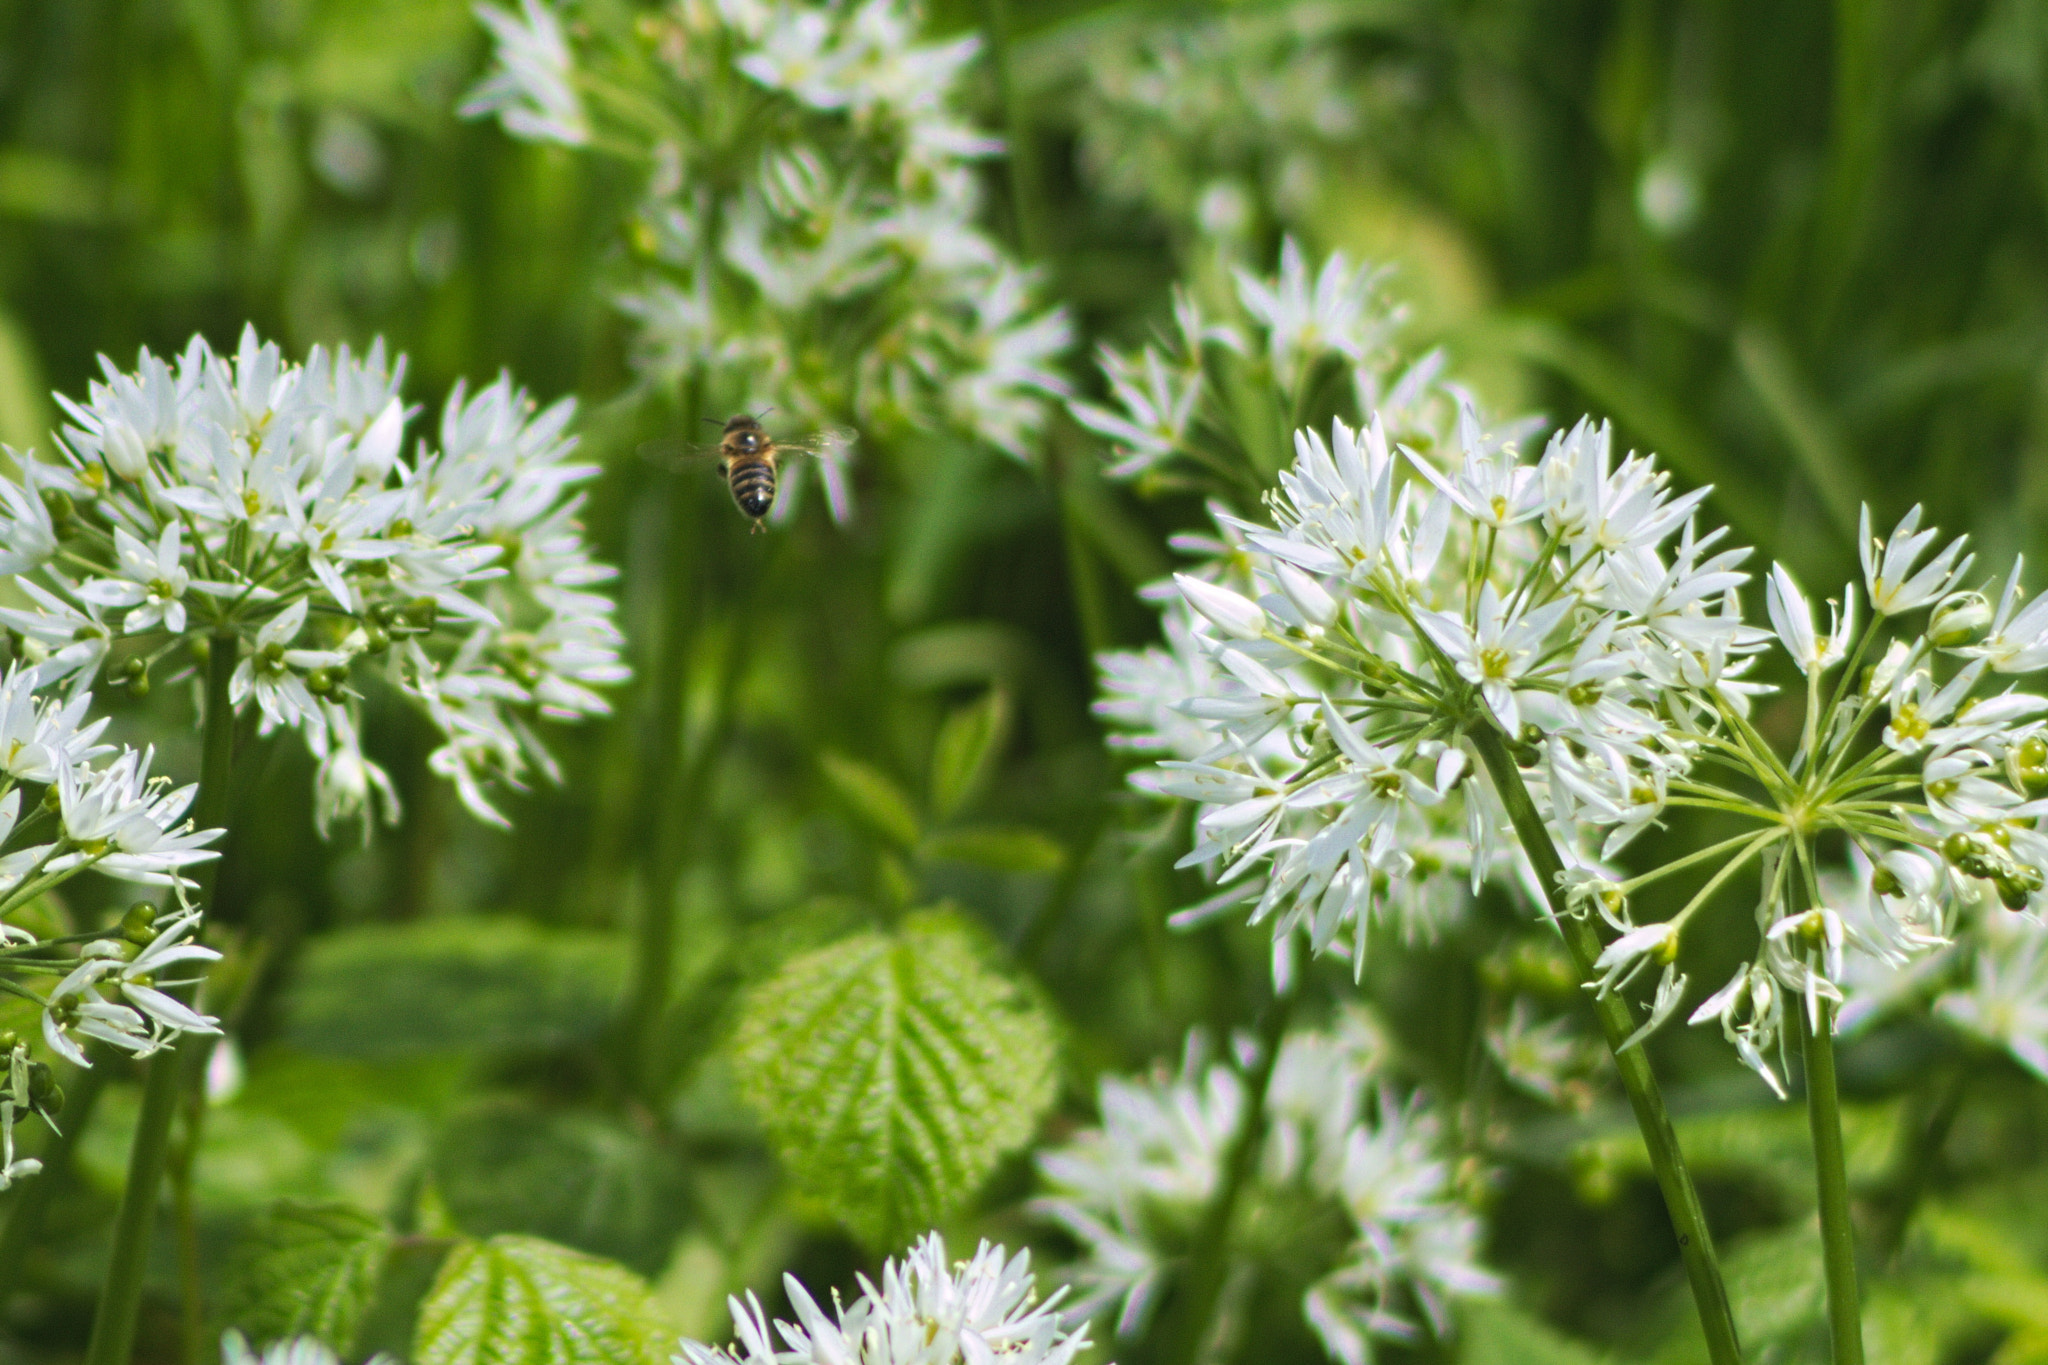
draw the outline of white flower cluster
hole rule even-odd
[[[1377,1076],[1383,1047],[1369,1022],[1353,1014],[1333,1030],[1297,1032],[1284,1039],[1265,1097],[1266,1135],[1246,1204],[1272,1201],[1293,1211],[1274,1232],[1291,1240],[1301,1235],[1300,1196],[1340,1211],[1348,1242],[1331,1248],[1327,1271],[1303,1289],[1303,1315],[1334,1357],[1348,1365],[1365,1365],[1374,1339],[1413,1340],[1424,1320],[1439,1337],[1450,1330],[1449,1300],[1494,1292],[1498,1282],[1477,1263],[1481,1224],[1460,1197],[1432,1115],[1419,1094],[1402,1101]],[[1067,1272],[1083,1294],[1073,1312],[1087,1318],[1115,1308],[1118,1337],[1137,1335],[1192,1247],[1185,1243],[1221,1182],[1230,1147],[1241,1129],[1248,1091],[1241,1071],[1220,1062],[1203,1066],[1193,1045],[1177,1077],[1105,1078],[1100,1089],[1101,1126],[1039,1157],[1054,1194],[1034,1206],[1081,1242],[1086,1257]],[[1250,1228],[1262,1222],[1253,1211],[1237,1221]]]
[[[675,1362],[685,1365],[890,1365],[1069,1365],[1089,1344],[1084,1333],[1063,1330],[1057,1308],[1064,1290],[1038,1301],[1026,1251],[1007,1257],[1003,1248],[982,1242],[971,1260],[950,1263],[940,1234],[930,1233],[902,1259],[885,1262],[879,1288],[862,1275],[862,1292],[849,1307],[834,1301],[835,1314],[828,1316],[794,1276],[784,1276],[784,1285],[799,1322],[769,1322],[754,1295],[728,1300],[739,1342],[723,1349],[685,1340]]]
[[[1746,624],[1738,594],[1746,552],[1694,524],[1705,489],[1677,496],[1648,457],[1615,458],[1607,429],[1587,422],[1555,435],[1534,463],[1464,408],[1450,439],[1433,444],[1393,439],[1386,416],[1296,436],[1297,459],[1268,498],[1271,525],[1225,515],[1215,568],[1177,579],[1190,614],[1168,625],[1168,650],[1107,658],[1104,715],[1141,728],[1137,743],[1174,754],[1142,782],[1204,806],[1189,863],[1212,865],[1226,890],[1210,907],[1249,901],[1281,934],[1302,925],[1319,952],[1351,925],[1354,951],[1401,882],[1449,864],[1487,873],[1501,810],[1471,782],[1476,727],[1499,735],[1574,866],[1567,888],[1574,913],[1601,915],[1617,934],[1594,966],[1602,995],[1653,974],[1657,986],[1637,1042],[1681,1008],[1689,983],[1677,966],[1682,930],[1743,867],[1761,865],[1760,954],[1690,1016],[1720,1025],[1740,1056],[1777,1089],[1787,1000],[1803,1001],[1811,1028],[1838,1004],[1857,953],[1897,966],[1945,943],[1958,905],[1993,895],[2009,909],[2039,911],[2048,861],[2048,700],[1991,684],[2048,665],[2048,606],[2024,601],[2017,564],[1995,601],[1960,586],[1970,564],[1960,540],[1940,548],[1914,509],[1887,539],[1862,528],[1863,581],[1843,589],[1825,625],[1782,564],[1764,585],[1771,630]],[[1676,805],[1746,816],[1757,828],[1619,881],[1602,866]],[[1806,681],[1800,742],[1781,755],[1749,719],[1754,666],[1774,644]],[[1831,831],[1846,835],[1869,869],[1876,914],[1856,926],[1822,892],[1813,841]],[[1628,900],[1641,886],[1696,868],[1706,881],[1676,916],[1638,925]],[[1306,319],[1319,311],[1305,286],[1291,312]],[[1163,458],[1182,447],[1165,431],[1151,450]],[[1463,806],[1463,844],[1444,812]],[[1859,628],[1858,591],[1873,609]],[[1082,414],[1108,432],[1109,413]],[[1141,432],[1119,433],[1135,454]]]
[[[82,1043],[93,1038],[137,1056],[148,1056],[188,1032],[217,1032],[216,1024],[165,989],[190,984],[166,972],[220,956],[191,940],[198,918],[187,910],[159,919],[154,905],[140,902],[110,933],[62,933],[36,910],[45,894],[87,870],[134,884],[171,887],[183,901],[183,869],[217,855],[207,847],[222,831],[194,829],[186,816],[197,790],[149,773],[153,755],[100,742],[106,719],[88,720],[92,694],[42,695],[43,668],[16,660],[0,678],[0,993],[30,1002],[41,1011],[42,1037],[52,1054],[88,1066]],[[61,1104],[46,1062],[32,1059],[27,1041],[0,1030],[0,1187],[39,1168],[33,1160],[14,1157],[13,1130],[17,1116],[34,1112],[49,1121]],[[55,670],[61,679],[70,669],[68,661]]]
[[[1321,380],[1341,378],[1359,412],[1377,412],[1390,439],[1428,451],[1444,438],[1461,406],[1473,405],[1469,394],[1443,378],[1444,355],[1436,351],[1399,370],[1391,344],[1406,314],[1382,295],[1385,271],[1332,252],[1314,271],[1291,237],[1282,245],[1278,275],[1264,279],[1239,269],[1234,276],[1240,323],[1207,318],[1190,294],[1176,292],[1172,333],[1131,351],[1104,346],[1098,358],[1109,388],[1110,403],[1069,402],[1075,419],[1113,444],[1110,477],[1169,487],[1189,475],[1218,474],[1233,480],[1247,461],[1257,467],[1259,452],[1246,448],[1244,415],[1230,407],[1241,386],[1218,383],[1211,366],[1221,356],[1248,368],[1247,378],[1298,410]],[[1510,438],[1529,428],[1523,423],[1502,434]]]
[[[251,1347],[240,1332],[231,1330],[224,1334],[222,1341],[222,1365],[339,1365],[339,1357],[333,1349],[314,1336],[300,1336],[274,1341],[259,1351]],[[380,1352],[365,1365],[391,1365],[391,1357]]]
[[[1082,168],[1110,194],[1150,206],[1175,227],[1219,239],[1251,236],[1273,219],[1296,220],[1312,208],[1326,182],[1327,156],[1341,149],[1355,157],[1357,139],[1385,83],[1364,80],[1344,56],[1345,40],[1360,18],[1346,7],[1295,3],[1242,11],[1139,10],[1124,18],[1096,16],[1075,40],[1043,55],[1035,65],[1076,88],[1065,100],[1074,107]]]
[[[619,300],[642,326],[636,359],[646,380],[665,387],[698,378],[709,398],[774,406],[805,421],[844,417],[883,431],[946,421],[1023,458],[1043,423],[1046,396],[1065,392],[1054,363],[1071,338],[1064,314],[1036,309],[1030,278],[974,223],[980,206],[975,161],[999,149],[964,120],[961,76],[977,51],[976,39],[921,42],[916,12],[900,0],[839,4],[690,0],[642,17],[634,29],[572,51],[553,12],[539,0],[524,0],[523,17],[481,6],[496,41],[499,66],[464,107],[465,114],[497,113],[514,136],[630,148],[654,168],[634,231],[645,273]],[[602,63],[601,79],[639,92],[661,109],[661,132],[634,118],[593,137],[575,61]]]
[[[361,752],[358,679],[379,674],[425,711],[443,738],[430,760],[478,817],[502,824],[483,787],[492,778],[517,786],[531,770],[555,771],[528,718],[576,719],[608,710],[596,688],[625,679],[611,601],[591,590],[613,574],[591,558],[575,518],[593,466],[570,463],[569,399],[542,412],[505,378],[470,396],[459,385],[442,412],[437,446],[403,450],[409,410],[398,396],[404,361],[389,363],[380,342],[363,356],[317,348],[298,366],[246,329],[231,358],[195,339],[173,362],[143,352],[133,374],[106,363],[85,404],[58,397],[69,417],[51,463],[23,457],[0,485],[0,568],[13,575],[25,604],[0,610],[38,686],[65,680],[75,698],[100,674],[143,694],[156,672],[236,649],[231,701],[260,709],[262,730],[296,729],[315,756],[318,821],[397,814],[390,779]],[[110,764],[80,796],[115,838],[114,812],[147,788],[139,758]]]

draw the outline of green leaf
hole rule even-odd
[[[981,939],[952,914],[929,912],[911,916],[893,933],[867,932],[795,959],[746,997],[732,1046],[737,1080],[796,1180],[872,1246],[889,1247],[928,1227],[974,1191],[1003,1154],[1026,1142],[1055,1094],[1053,1027],[1030,990],[991,968]]]
[[[942,725],[934,746],[931,777],[931,807],[941,821],[953,818],[983,786],[1009,735],[1011,711],[1007,694],[992,687],[981,700],[953,711]]]
[[[422,1304],[412,1354],[413,1365],[664,1365],[672,1343],[644,1282],[622,1266],[532,1237],[507,1235],[460,1245],[451,1252]]]
[[[656,1148],[643,1134],[602,1116],[537,1107],[514,1099],[483,1102],[452,1119],[439,1135],[431,1161],[436,1187],[460,1229],[478,1237],[520,1231],[624,1262],[643,1272],[657,1271],[689,1216],[684,1167],[677,1158]]]
[[[621,942],[612,935],[544,928],[516,919],[455,918],[349,929],[314,941],[285,1004],[287,1042],[310,1054],[362,1058],[486,1050],[544,1051],[599,1037],[612,1018],[625,966]]]
[[[1065,850],[1058,842],[1035,830],[1019,827],[973,826],[936,833],[927,839],[920,852],[928,859],[962,862],[1004,872],[1033,873],[1056,873],[1065,863]]]
[[[258,1344],[304,1334],[312,1334],[345,1356],[351,1353],[361,1319],[374,1298],[392,1240],[388,1229],[377,1219],[345,1205],[278,1203],[246,1233],[229,1271],[225,1319]]]
[[[1474,1299],[1463,1302],[1459,1308],[1460,1347],[1458,1358],[1462,1365],[1597,1365],[1608,1355],[1566,1336],[1539,1319],[1503,1301]]]
[[[876,831],[899,846],[907,848],[915,845],[918,839],[920,822],[909,799],[893,781],[876,769],[849,757],[829,751],[820,755],[821,769],[831,786],[853,811]]]

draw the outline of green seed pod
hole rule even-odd
[[[1876,895],[1889,897],[1901,894],[1903,887],[1895,873],[1883,864],[1879,863],[1872,868],[1871,888]]]
[[[154,925],[159,912],[157,906],[147,901],[138,901],[130,906],[123,916],[119,928],[120,935],[129,941],[138,944],[152,943],[157,935]]]
[[[387,627],[396,621],[401,613],[397,604],[388,600],[381,600],[371,605],[368,614],[371,620],[377,624]]]
[[[211,662],[212,642],[207,636],[194,636],[188,642],[188,648],[195,663],[203,667]]]
[[[61,1087],[53,1082],[49,1087],[47,1092],[34,1106],[44,1117],[46,1121],[62,1114],[65,1106],[65,1093]]]
[[[28,1100],[32,1106],[38,1106],[56,1087],[54,1075],[49,1065],[39,1061],[31,1061],[28,1065]]]
[[[366,629],[367,649],[369,653],[381,653],[388,649],[391,639],[389,632],[381,626],[373,624]]]
[[[431,630],[436,623],[438,614],[438,604],[433,598],[421,596],[412,599],[405,605],[404,614],[406,622],[418,630]]]

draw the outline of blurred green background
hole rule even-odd
[[[625,401],[627,323],[607,302],[629,255],[619,227],[635,186],[564,150],[518,144],[451,111],[485,64],[485,38],[460,0],[0,0],[0,440],[36,445],[52,417],[49,389],[81,394],[101,354],[176,351],[195,330],[226,347],[246,320],[290,350],[381,336],[412,359],[407,394],[433,411],[453,381],[510,370],[543,399],[578,394],[589,451],[608,465],[586,520],[603,553],[624,567],[625,618],[645,677],[659,586],[682,581],[684,670],[676,827],[657,829],[642,738],[663,699],[627,693],[618,722],[558,736],[567,781],[511,802],[515,834],[480,829],[423,770],[424,728],[397,710],[366,727],[406,798],[407,822],[365,848],[315,839],[304,760],[284,746],[242,793],[220,918],[292,926],[236,1024],[248,1076],[211,1122],[196,1181],[215,1319],[232,1316],[230,1257],[278,1196],[428,1213],[473,1233],[535,1231],[647,1273],[678,1328],[722,1339],[724,1293],[785,1269],[841,1286],[875,1258],[784,1187],[714,1047],[737,987],[853,926],[892,877],[962,905],[1046,992],[1064,1028],[1061,1133],[1087,1118],[1096,1074],[1176,1056],[1187,1027],[1244,1025],[1265,995],[1266,931],[1220,926],[1172,937],[1162,916],[1200,893],[1171,863],[1186,830],[1128,794],[1090,714],[1090,646],[1143,642],[1155,626],[1132,590],[1170,567],[1165,535],[1200,523],[1193,504],[1140,502],[1080,474],[1096,456],[1077,428],[1056,428],[1040,469],[964,454],[944,487],[868,487],[850,532],[811,513],[777,535],[749,539],[715,478],[654,472],[631,451],[663,428],[660,401]],[[2030,0],[1653,3],[1112,3],[949,0],[932,8],[933,33],[993,28],[1001,39],[977,70],[984,122],[1011,137],[1015,160],[989,166],[989,215],[1082,324],[1070,371],[1085,392],[1094,340],[1135,341],[1164,318],[1171,281],[1237,259],[1268,270],[1281,235],[1394,263],[1415,349],[1441,342],[1495,410],[1610,414],[1626,444],[1654,449],[1744,536],[1818,582],[1848,575],[1859,499],[1885,524],[1915,502],[2002,561],[2048,531],[2048,8]],[[1500,1193],[1492,1255],[1532,1312],[1617,1350],[1652,1340],[1673,1258],[1653,1191],[1617,1148],[1537,1126]],[[134,1089],[114,1077],[0,1306],[0,1361],[68,1359],[82,1349]],[[846,753],[920,794],[944,718],[976,703],[1001,707],[1006,738],[972,802],[981,819],[1037,833],[990,866],[930,856],[906,873],[868,837],[823,756]],[[629,854],[663,836],[684,850],[678,932],[657,1056],[610,1057],[635,897]],[[1454,1094],[1470,1038],[1471,981],[1506,933],[1493,917],[1387,971],[1382,998],[1407,1002],[1415,1072]],[[1962,1144],[1997,1180],[1988,1203],[2025,1206],[2045,1125],[2035,1090],[2011,1087]],[[1717,1224],[1732,1234],[1791,1226],[1799,1205],[1769,1178],[1782,1148],[1706,1171]],[[1697,1109],[1741,1088],[1710,1039],[1673,1036],[1658,1054]],[[1013,1160],[960,1225],[1016,1242],[1045,1235],[1017,1210],[1032,1174]],[[1874,1102],[1905,1093],[1922,1044],[1892,1040],[1849,1067]],[[147,1359],[178,1356],[168,1244],[143,1323]],[[1962,1340],[1961,1359],[2048,1319],[2048,1296]],[[1165,62],[1181,104],[1164,108],[1131,73]],[[1768,1243],[1745,1272],[1769,1282]]]

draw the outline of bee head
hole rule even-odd
[[[735,448],[745,454],[757,454],[763,443],[763,436],[758,421],[750,415],[740,414],[729,419],[724,425],[725,438]]]

